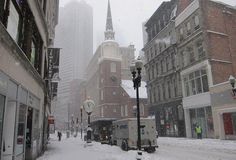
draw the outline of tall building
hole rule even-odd
[[[130,80],[132,76],[129,70],[129,65],[134,59],[134,53],[135,49],[133,45],[126,47],[120,47],[118,43],[115,40],[115,33],[113,29],[110,3],[108,0],[107,18],[106,22],[105,39],[103,43],[98,47],[88,66],[87,70],[86,89],[84,98],[89,97],[95,102],[96,107],[92,114],[92,120],[103,118],[118,118],[116,119],[131,117],[135,116],[134,112],[136,112],[136,97],[135,91],[133,88],[133,82]],[[147,96],[146,92],[145,83],[142,83],[141,92],[140,96],[141,116],[147,116],[146,101]]]
[[[55,107],[55,114],[58,127],[63,128],[66,122],[68,122],[68,115],[71,116],[71,114],[78,111],[77,100],[77,92],[79,85],[85,78],[85,69],[88,63],[92,56],[93,52],[93,13],[92,9],[86,2],[82,0],[83,1],[72,1],[60,8],[60,13],[59,24],[56,30],[57,36],[55,45],[61,48],[60,67],[60,71],[59,73],[61,80],[58,87],[58,99],[57,104]]]
[[[51,89],[51,82],[50,71],[48,67],[50,63],[49,59],[54,55],[49,55],[49,48],[54,51],[53,47],[55,32],[55,27],[58,22],[58,16],[59,0],[52,0],[48,1],[42,0],[35,1],[1,0],[0,3],[0,160],[32,160],[41,155],[46,146],[48,137],[47,129],[47,122],[50,115],[50,109],[52,93]]]

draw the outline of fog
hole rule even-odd
[[[114,31],[116,32],[115,37],[121,46],[126,46],[130,44],[134,44],[136,48],[136,55],[138,54],[139,50],[141,50],[143,46],[142,23],[148,19],[155,11],[164,0],[110,0]],[[106,19],[107,5],[108,0],[84,0],[93,7],[93,17],[94,25],[93,23],[94,31],[93,35],[94,39],[94,43],[93,50],[95,51],[97,47],[104,39],[104,35],[105,25]],[[236,6],[236,0],[217,0],[234,6]],[[67,3],[71,1],[76,1],[74,0],[60,0],[60,6],[62,7]]]

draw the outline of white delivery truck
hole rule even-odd
[[[123,150],[127,151],[130,149],[137,149],[137,139],[138,135],[137,130],[137,119],[135,118],[126,118],[128,119],[116,120],[118,121],[113,121],[111,143],[112,144],[120,146]],[[155,148],[157,148],[156,132],[156,128],[155,119],[151,118],[140,118],[140,123],[141,143],[141,148],[150,153],[155,152]]]

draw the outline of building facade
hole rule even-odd
[[[156,119],[157,129],[160,136],[185,136],[185,126],[182,102],[181,82],[180,75],[180,67],[178,66],[177,57],[176,33],[175,30],[175,20],[177,13],[177,1],[173,0],[168,2],[163,2],[160,6],[146,23],[146,31],[148,35],[148,41],[145,45],[143,49],[145,53],[146,61],[145,67],[147,76],[147,87],[149,100],[150,114],[155,115]]]
[[[177,88],[177,94],[180,101],[174,104],[169,105],[184,109],[184,113],[176,111],[178,116],[184,114],[186,134],[187,137],[196,137],[195,126],[198,125],[202,126],[203,137],[210,138],[235,139],[235,108],[233,107],[235,103],[230,95],[230,84],[228,84],[228,79],[230,75],[235,75],[235,47],[233,43],[235,39],[235,14],[235,8],[226,4],[208,0],[173,0],[168,2],[164,2],[149,20],[146,24],[146,30],[148,34],[148,42],[144,47],[145,55],[147,62],[145,66],[147,73],[147,78],[148,94],[151,114],[154,114],[153,107],[155,103],[167,102],[173,100],[171,96]],[[163,128],[160,126],[166,122],[161,120],[162,113],[158,113],[160,117],[156,117],[160,130]],[[168,77],[173,77],[170,75],[174,75],[172,82],[177,82],[177,85],[168,86]],[[169,47],[165,42],[169,42],[168,35],[176,40]],[[168,61],[168,53],[174,53],[173,59]],[[168,73],[160,76],[157,75],[164,71]],[[173,64],[173,70],[168,71],[168,64],[170,69]],[[164,83],[163,85],[160,80],[164,78]],[[160,41],[163,41],[163,46],[160,46]],[[171,6],[169,10],[165,6]],[[156,108],[162,108],[158,104]],[[166,96],[166,101],[162,99]],[[161,85],[160,90],[157,86]],[[167,51],[167,53],[163,52],[161,50]],[[162,60],[165,56],[167,57],[166,59]],[[169,117],[167,113],[165,115]],[[161,131],[160,135],[163,135]]]
[[[42,153],[45,148],[47,133],[47,118],[50,114],[51,89],[50,91],[51,81],[49,78],[49,61],[48,48],[53,47],[54,35],[54,29],[58,22],[58,12],[59,2],[58,0],[48,1],[28,1],[2,0],[0,3],[0,83],[0,159],[5,160],[17,160],[34,159]]]
[[[236,9],[235,7],[220,3],[216,3],[209,1],[208,3],[204,2],[203,5],[203,11],[208,10],[208,14],[205,14],[206,23],[205,24],[207,28],[206,41],[209,47],[207,48],[208,50],[210,61],[212,68],[212,73],[213,85],[209,88],[211,95],[212,111],[214,126],[214,137],[222,139],[236,139],[236,116],[235,118],[236,110],[236,101],[232,95],[231,86],[228,80],[230,75],[236,76],[236,48],[235,44],[236,36]]]
[[[203,137],[215,138],[219,137],[219,127],[222,126],[222,116],[217,116],[226,112],[219,111],[219,105],[226,101],[222,98],[216,100],[218,87],[221,83],[225,83],[228,79],[230,75],[235,75],[235,63],[234,54],[235,48],[232,44],[233,37],[235,37],[235,32],[234,28],[235,22],[232,18],[235,16],[235,10],[233,7],[217,2],[212,1],[194,0],[176,17],[176,30],[178,42],[178,56],[181,60],[181,67],[182,65],[181,73],[183,97],[183,105],[185,112],[186,132],[188,137],[196,137],[195,132],[195,127],[197,124],[202,127]],[[222,105],[220,109],[227,110],[225,106]],[[225,85],[225,90],[227,90],[227,86]]]
[[[134,59],[134,53],[135,49],[133,45],[126,47],[120,47],[118,43],[115,40],[112,22],[110,4],[108,1],[107,19],[106,23],[105,40],[97,49],[88,66],[87,71],[88,75],[86,85],[86,96],[91,98],[95,102],[96,106],[93,112],[92,116],[92,120],[103,118],[114,118],[118,119],[128,117],[134,117],[135,103],[135,98],[128,93],[125,88],[133,89],[133,92],[136,92],[133,88],[132,82],[130,79],[132,78],[131,74],[129,70],[129,65]],[[143,96],[140,103],[144,111],[146,104],[146,98]],[[147,112],[142,114],[143,116],[147,115]],[[142,92],[146,93],[146,90]],[[122,82],[126,82],[125,84]]]

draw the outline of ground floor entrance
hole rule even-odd
[[[159,136],[178,137],[185,137],[185,129],[184,112],[183,108],[181,104],[181,101],[176,101],[172,102],[159,105],[152,107],[150,111],[151,113],[149,114],[155,115],[156,121],[157,129]]]
[[[3,127],[3,121],[4,115],[5,101],[5,96],[4,96],[0,94],[0,159],[1,157],[2,146],[1,143],[2,145],[2,141]]]
[[[189,109],[190,118],[191,130],[192,136],[193,138],[197,138],[197,136],[195,130],[195,129],[198,124],[202,129],[202,137],[205,138],[213,138],[214,136],[214,130],[213,123],[212,110],[210,106],[206,107],[199,108]]]
[[[227,139],[235,139],[236,137],[236,112],[231,112],[233,113],[223,113],[223,118],[224,130],[226,138]]]
[[[9,77],[1,72],[0,73],[0,160],[16,160],[35,159],[39,155],[40,147],[40,132],[41,132],[39,124],[40,116],[39,118],[40,99],[27,90],[21,85],[14,81]],[[27,155],[25,154],[27,151]]]

